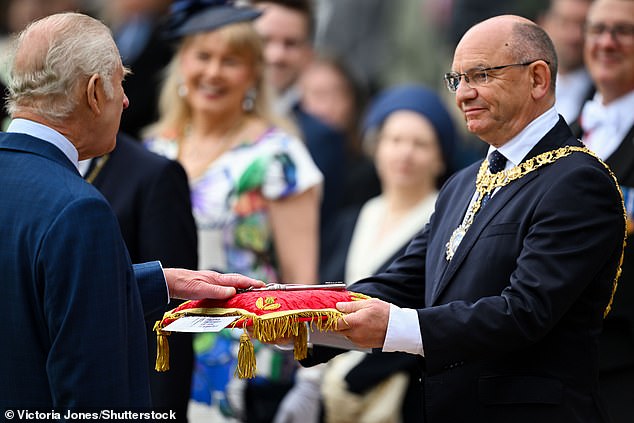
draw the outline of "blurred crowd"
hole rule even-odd
[[[444,86],[443,75],[451,69],[453,49],[469,26],[488,17],[506,13],[522,15],[542,25],[554,41],[559,60],[556,109],[606,160],[616,151],[634,122],[628,116],[618,130],[602,134],[615,139],[611,149],[601,151],[597,133],[590,139],[580,131],[590,118],[579,121],[586,101],[606,98],[612,83],[593,80],[604,76],[588,47],[584,63],[584,38],[614,43],[607,51],[629,46],[630,74],[634,74],[633,15],[628,28],[588,28],[585,23],[591,0],[314,0],[257,0],[236,2],[250,6],[250,13],[226,20],[210,12],[203,27],[191,27],[175,21],[175,5],[226,3],[215,1],[127,0],[1,0],[0,5],[0,50],[4,59],[10,34],[20,31],[31,21],[59,11],[80,11],[99,18],[111,28],[125,66],[132,70],[123,83],[131,105],[123,112],[117,149],[110,155],[83,163],[85,177],[103,191],[117,213],[133,260],[160,259],[167,265],[241,273],[270,282],[315,283],[340,280],[348,284],[385,269],[429,219],[439,187],[454,171],[483,158],[486,146],[472,138],[459,123],[452,95]],[[237,344],[235,334],[228,332],[179,337],[173,345],[172,372],[152,375],[152,394],[156,407],[178,410],[179,421],[268,422],[415,422],[420,417],[420,384],[416,361],[406,354],[347,353],[321,367],[302,370],[287,352],[257,344],[259,375],[248,382],[233,379]],[[605,325],[614,335],[614,362],[606,364],[606,376],[612,371],[620,380],[605,385],[617,417],[634,376],[634,337],[632,311],[620,313],[628,294],[615,302],[616,326]],[[185,181],[190,192],[166,191],[172,205],[148,197],[153,188],[141,163],[151,163],[158,154],[175,163],[174,180]],[[138,180],[138,186],[125,196],[114,182]],[[148,322],[149,367],[153,367],[154,339]],[[622,287],[628,291],[629,268],[625,266]],[[623,82],[631,106],[634,88]],[[0,66],[0,82],[7,76],[4,62]],[[631,193],[623,181],[625,197]]]

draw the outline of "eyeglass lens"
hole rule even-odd
[[[611,26],[601,23],[596,23],[586,25],[586,33],[589,37],[596,38],[607,32],[613,39],[621,43],[629,43],[634,42],[634,24],[618,24]]]

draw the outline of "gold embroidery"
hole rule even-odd
[[[259,297],[256,301],[256,307],[261,310],[275,310],[281,307],[281,304],[275,302],[276,297],[273,297],[269,296],[269,297],[262,298],[264,297]]]

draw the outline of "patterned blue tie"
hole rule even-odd
[[[503,155],[497,150],[495,150],[488,156],[488,168],[491,173],[494,174],[504,170],[505,166],[506,166],[507,158]],[[489,193],[483,197],[480,208],[484,208],[484,207],[491,197],[493,193]]]
[[[505,168],[507,160],[508,159],[497,150],[495,150],[488,156],[488,165],[489,171],[493,174],[497,173]]]

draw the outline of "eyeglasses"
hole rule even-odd
[[[616,43],[623,44],[630,44],[634,43],[634,25],[624,23],[611,26],[601,23],[597,23],[593,24],[589,23],[585,27],[585,32],[588,38],[593,39],[599,38],[602,34],[607,32]]]
[[[461,78],[464,77],[466,83],[471,87],[486,85],[489,79],[489,72],[516,66],[527,66],[541,60],[549,64],[551,64],[547,61],[542,59],[536,59],[531,61],[485,68],[476,68],[466,71],[465,73],[451,72],[445,74],[444,78],[447,87],[449,91],[455,93],[459,86]]]

